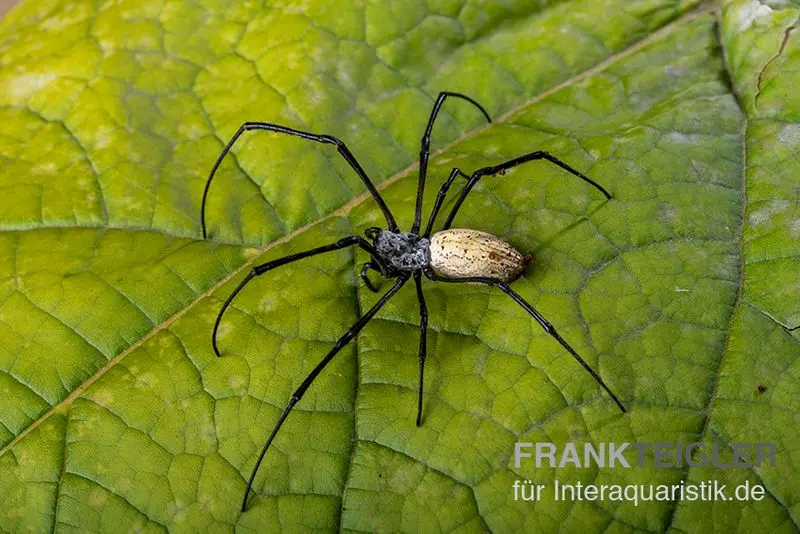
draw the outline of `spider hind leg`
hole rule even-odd
[[[423,272],[430,280],[452,283],[477,283],[490,285],[498,288],[510,297],[538,322],[545,332],[555,339],[593,378],[610,397],[615,403],[622,413],[627,413],[626,409],[616,395],[608,386],[594,369],[579,355],[575,349],[564,340],[549,321],[506,283],[498,279],[485,277],[447,278],[438,275],[431,270],[427,270]]]

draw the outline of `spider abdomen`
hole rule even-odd
[[[454,228],[437,232],[431,237],[429,265],[436,275],[449,278],[464,278],[479,277],[492,278],[508,283],[518,278],[530,260],[530,256],[524,256],[506,241],[487,233],[475,230]]]

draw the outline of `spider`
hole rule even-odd
[[[546,151],[535,151],[495,165],[481,168],[468,175],[458,168],[453,168],[437,195],[425,228],[421,231],[423,195],[426,179],[433,126],[445,100],[449,97],[461,99],[475,106],[490,123],[492,119],[482,105],[466,95],[448,91],[439,93],[431,112],[421,143],[418,183],[414,221],[408,233],[400,230],[391,211],[366,173],[344,142],[333,136],[316,134],[271,123],[246,121],[236,132],[219,155],[206,181],[201,204],[201,222],[203,238],[207,237],[205,218],[205,206],[211,182],[224,157],[243,133],[254,129],[284,134],[333,146],[360,178],[386,219],[387,229],[372,227],[365,231],[366,238],[356,235],[345,237],[335,242],[280,258],[255,266],[226,299],[215,320],[211,338],[214,353],[220,357],[216,339],[222,316],[233,300],[249,281],[275,268],[309,257],[357,245],[370,254],[370,259],[361,268],[360,277],[370,291],[379,292],[367,275],[372,269],[387,279],[396,279],[391,288],[339,338],[333,347],[303,381],[292,395],[269,436],[253,468],[245,490],[241,510],[245,511],[253,482],[263,458],[288,415],[317,377],[341,349],[357,335],[385,304],[413,277],[420,311],[419,372],[416,425],[421,425],[428,314],[421,284],[422,275],[434,281],[453,283],[479,283],[496,287],[508,295],[539,323],[546,332],[561,344],[610,396],[623,413],[627,410],[601,378],[559,334],[550,322],[508,285],[521,275],[532,257],[523,255],[502,239],[478,230],[451,228],[452,223],[468,194],[482,177],[505,174],[507,170],[530,161],[546,160],[593,186],[608,199],[612,197],[602,186]],[[432,234],[434,222],[455,179],[461,175],[466,182],[440,230]]]

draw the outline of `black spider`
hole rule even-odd
[[[409,232],[401,232],[389,208],[354,156],[342,141],[332,136],[315,134],[269,123],[247,122],[241,126],[219,155],[206,182],[201,207],[201,221],[204,239],[206,238],[205,205],[211,181],[223,158],[242,134],[250,130],[264,130],[293,136],[335,146],[338,152],[359,176],[385,217],[388,229],[370,228],[365,231],[367,239],[354,235],[330,244],[280,258],[254,267],[225,301],[216,319],[212,334],[212,345],[216,356],[220,356],[216,341],[217,331],[223,314],[234,298],[251,279],[277,267],[311,256],[356,245],[368,252],[372,258],[363,265],[360,275],[367,287],[374,292],[378,292],[367,276],[368,269],[375,270],[388,279],[397,279],[393,286],[347,331],[294,392],[266,442],[254,466],[245,491],[242,506],[244,512],[255,475],[272,441],[290,412],[323,369],[346,344],[356,336],[386,302],[413,276],[420,309],[419,386],[416,425],[421,425],[423,382],[426,351],[427,310],[421,286],[421,275],[435,281],[483,283],[497,287],[517,302],[589,372],[624,413],[626,409],[600,377],[557,332],[547,320],[508,285],[521,274],[531,256],[524,256],[503,240],[486,233],[465,229],[450,229],[453,220],[468,194],[480,178],[487,175],[504,174],[506,170],[530,161],[541,159],[551,162],[595,187],[609,199],[611,195],[597,183],[545,151],[535,151],[493,166],[484,167],[468,175],[455,167],[440,189],[424,231],[420,235],[423,195],[430,152],[430,138],[434,123],[447,96],[460,98],[476,106],[490,123],[490,116],[478,102],[462,94],[441,91],[434,105],[421,142],[418,188],[414,221]],[[431,229],[448,191],[457,175],[467,179],[441,230],[431,235]]]

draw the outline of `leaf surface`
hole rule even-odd
[[[0,444],[0,515],[7,530],[169,530],[530,531],[796,530],[800,521],[798,455],[800,280],[798,237],[798,103],[791,90],[798,80],[797,5],[734,1],[715,14],[675,0],[522,2],[502,8],[474,4],[394,2],[257,6],[250,2],[50,2],[23,2],[1,24],[0,219]],[[250,510],[238,512],[245,482],[267,435],[290,395],[339,336],[378,299],[357,280],[364,252],[343,251],[292,264],[251,281],[226,314],[218,338],[224,358],[213,357],[210,329],[221,304],[251,266],[384,223],[360,182],[333,149],[269,134],[248,134],[237,144],[212,185],[208,214],[210,239],[200,240],[199,203],[206,174],[223,145],[244,120],[264,120],[342,137],[380,188],[403,228],[412,222],[419,140],[434,98],[440,89],[463,91],[483,103],[497,120],[487,127],[468,105],[449,101],[433,134],[438,151],[429,172],[425,213],[452,166],[470,171],[543,148],[608,187],[612,200],[540,161],[480,181],[455,223],[494,233],[534,256],[534,263],[514,287],[553,323],[622,398],[630,413],[622,415],[586,372],[509,299],[485,287],[425,283],[430,322],[423,426],[415,427],[419,310],[410,283],[325,370],[286,422],[259,471]],[[515,442],[706,442],[730,460],[733,442],[774,442],[778,464],[749,469],[655,468],[650,454],[645,468],[515,468],[513,452]],[[607,484],[700,482],[764,484],[768,494],[758,502],[577,502],[514,502],[512,485],[516,479]]]

